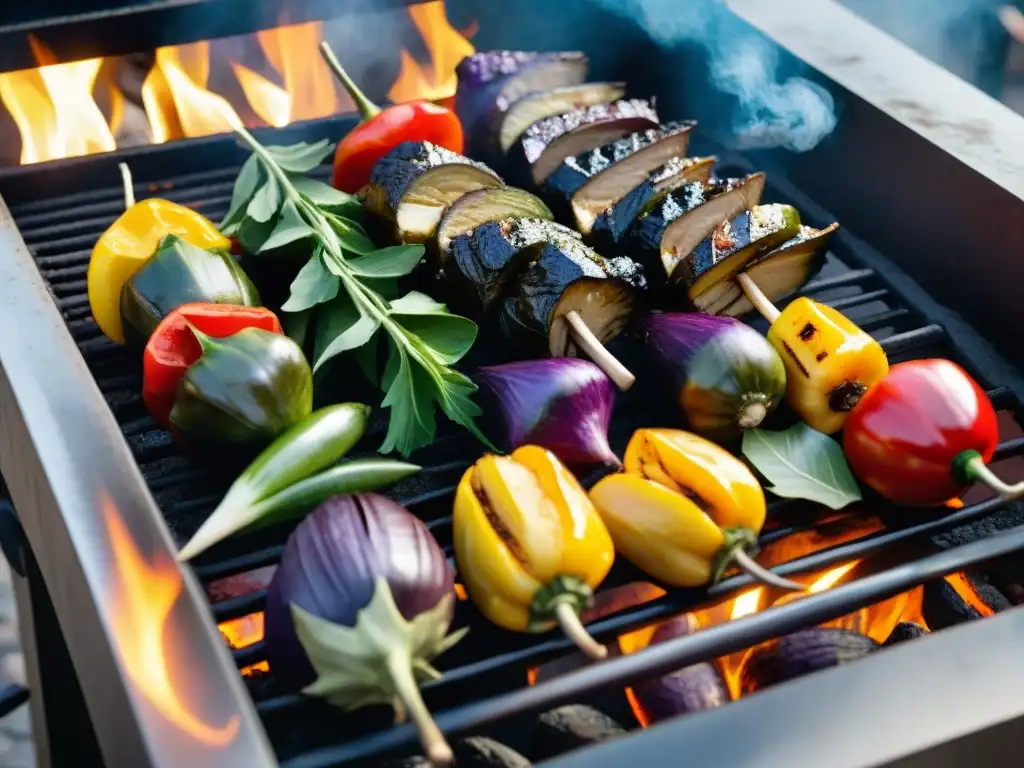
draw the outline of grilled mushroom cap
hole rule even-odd
[[[649,211],[670,192],[689,183],[699,182],[703,185],[709,183],[712,167],[717,158],[713,157],[697,158],[682,158],[676,157],[656,170],[619,200],[605,209],[596,219],[587,239],[588,243],[600,253],[608,255],[617,254],[623,249],[633,227],[641,217]]]
[[[764,186],[764,174],[754,174],[745,178],[715,179],[706,184],[691,182],[671,191],[637,220],[629,235],[631,250],[634,256],[646,269],[650,279],[662,282],[671,276],[679,261],[687,256],[721,223],[756,205],[760,200]]]
[[[496,187],[477,190],[464,195],[451,205],[439,223],[436,234],[438,250],[442,264],[450,248],[452,239],[457,236],[470,233],[483,223],[522,217],[550,220],[554,218],[550,210],[538,197],[527,191],[513,187]]]
[[[800,215],[792,206],[774,204],[758,206],[742,213],[730,221],[724,221],[687,256],[679,260],[671,274],[668,287],[676,297],[709,314],[716,314],[736,300],[741,290],[733,278],[749,263],[759,255],[794,237],[800,230]]]
[[[404,142],[378,161],[371,174],[370,183],[361,193],[368,212],[390,227],[395,241],[407,243],[424,243],[432,237],[441,218],[450,204],[469,192],[484,188],[502,186],[502,181],[490,168],[451,151],[427,142]]]
[[[580,352],[564,316],[575,309],[587,326],[603,344],[623,331],[634,308],[637,293],[647,286],[640,266],[626,257],[605,259],[578,241],[564,239],[542,245],[528,268],[519,276],[517,286],[500,305],[499,322],[508,339],[528,347],[545,348],[551,356],[575,356]]]
[[[512,172],[538,186],[569,157],[579,155],[635,132],[657,127],[659,122],[656,112],[650,102],[638,98],[587,107],[537,121],[528,128],[515,143],[508,154]]]
[[[619,100],[625,95],[626,89],[624,83],[601,82],[603,83],[585,83],[560,87],[528,94],[511,104],[502,118],[498,137],[498,142],[502,153],[507,152],[528,127],[539,120],[595,105]]]
[[[685,158],[690,134],[696,123],[689,121],[668,124],[659,128],[636,132],[603,146],[566,159],[545,181],[541,194],[557,208],[565,209],[575,222],[575,227],[585,235],[589,233],[596,219],[600,214],[648,177],[652,172],[674,158]]]
[[[775,249],[756,258],[743,270],[754,282],[770,301],[775,301],[793,293],[810,280],[824,264],[828,244],[833,234],[839,227],[837,222],[823,229],[802,226],[798,235]],[[751,311],[755,308],[741,291],[740,295],[719,314],[739,317]]]
[[[464,59],[456,68],[458,79],[455,108],[471,148],[481,151],[497,150],[497,138],[505,111],[525,95],[546,89],[577,85],[587,79],[588,59],[582,52],[552,52],[489,51],[476,53]]]
[[[443,264],[443,272],[451,291],[453,305],[471,317],[481,317],[489,312],[506,291],[506,286],[514,283],[519,274],[537,256],[537,248],[548,243],[581,239],[578,233],[552,221],[534,218],[509,218],[501,221],[491,221],[476,227],[471,233],[459,235],[452,240],[448,255]]]

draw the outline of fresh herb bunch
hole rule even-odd
[[[334,149],[326,140],[285,147],[264,147],[243,127],[235,131],[253,151],[235,183],[230,209],[221,225],[223,234],[236,237],[248,252],[258,255],[282,249],[307,249],[310,256],[290,287],[290,297],[281,309],[308,320],[308,311],[316,306],[313,372],[342,352],[352,352],[365,374],[386,393],[381,406],[391,409],[388,431],[380,452],[397,451],[406,456],[433,441],[435,432],[434,400],[448,416],[486,443],[474,420],[481,412],[470,396],[478,389],[469,378],[449,367],[469,352],[478,330],[471,320],[449,313],[444,305],[417,291],[397,298],[396,279],[410,273],[423,256],[423,246],[376,247],[356,221],[363,209],[356,197],[304,176],[329,156]],[[382,378],[377,365],[381,329],[387,337],[388,357]]]

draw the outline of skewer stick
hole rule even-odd
[[[576,311],[572,310],[565,315],[566,320],[569,324],[574,340],[617,386],[622,391],[628,390],[635,382],[635,376],[616,358],[610,353],[604,345],[594,334]]]
[[[127,164],[122,162],[118,165],[122,178],[124,197],[125,209],[131,208],[136,202],[133,185],[133,181],[130,169]]]
[[[782,313],[777,308],[747,274],[741,273],[736,278],[746,297],[754,306],[760,314],[766,318],[770,323],[774,323]]]

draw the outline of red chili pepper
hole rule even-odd
[[[354,194],[368,183],[372,169],[378,160],[400,144],[407,141],[427,141],[458,153],[463,151],[464,142],[462,125],[455,113],[449,109],[427,101],[418,100],[395,105],[382,110],[365,96],[344,70],[325,41],[321,46],[323,56],[354,101],[363,119],[338,145],[334,159],[332,185],[337,189]]]
[[[961,494],[974,482],[982,482],[1001,495],[1016,494],[1021,490],[1005,485],[987,468],[998,443],[998,425],[994,408],[983,390],[961,367],[947,360],[927,359],[893,365],[884,379],[869,390],[851,412],[845,424],[844,448],[853,472],[865,483],[895,503],[914,506],[935,506],[944,504]]]
[[[192,303],[180,306],[168,315],[153,332],[145,348],[143,363],[143,399],[149,412],[157,423],[165,427],[169,427],[169,416],[177,397],[179,385],[188,367],[202,356],[202,348],[189,326],[215,338],[226,338],[246,328],[253,327],[276,333],[282,333],[280,322],[274,313],[264,308],[202,303]]]

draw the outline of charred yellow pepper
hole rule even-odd
[[[87,276],[88,296],[93,317],[104,334],[119,344],[125,343],[119,305],[122,287],[154,253],[159,242],[168,234],[174,234],[192,245],[206,250],[230,248],[230,240],[219,232],[214,224],[199,214],[174,202],[160,199],[148,199],[135,203],[131,191],[131,180],[125,169],[121,169],[125,176],[127,209],[101,236],[92,251]]]
[[[523,446],[508,456],[485,455],[464,474],[456,492],[453,520],[453,539],[458,572],[472,600],[490,621],[506,629],[523,632],[545,632],[557,624],[586,653],[596,659],[606,655],[606,649],[587,634],[579,619],[579,612],[590,603],[593,591],[605,578],[614,560],[614,546],[603,522],[574,476],[548,451],[535,446]]]
[[[754,545],[766,518],[766,504],[762,488],[751,472],[741,461],[717,445],[694,434],[672,429],[640,429],[635,432],[626,450],[623,473],[606,476],[594,486],[589,495],[610,533],[617,551],[642,570],[663,583],[678,587],[695,587],[716,582],[730,565],[738,565],[757,579],[785,589],[803,589],[801,585],[782,579],[758,566],[744,549]]]
[[[787,400],[795,412],[813,428],[825,434],[835,433],[842,428],[849,413],[868,389],[886,376],[889,367],[885,353],[877,341],[836,310],[806,298],[798,298],[789,304],[772,324],[767,336],[782,358],[787,373]]]

